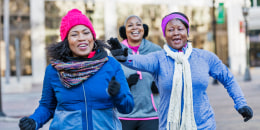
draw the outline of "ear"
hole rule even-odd
[[[121,26],[119,29],[119,33],[120,37],[124,40],[127,39],[125,26]]]
[[[149,32],[149,28],[147,24],[143,24],[144,32],[143,38],[146,38],[147,37]]]

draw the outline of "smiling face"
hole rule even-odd
[[[138,43],[140,44],[143,38],[144,32],[143,23],[136,17],[132,17],[127,20],[129,21],[127,21],[125,26],[126,30],[126,34],[128,41],[129,44],[132,45],[129,43]]]
[[[75,57],[87,57],[92,50],[94,46],[94,41],[93,36],[89,28],[83,25],[77,25],[70,29],[68,36],[68,38],[69,46],[72,52],[74,58]]]
[[[176,19],[173,19],[169,21],[166,26],[165,31],[165,37],[168,45],[174,49],[178,49],[178,50],[182,48],[186,45],[188,36],[187,33],[187,28],[185,26],[180,20]]]

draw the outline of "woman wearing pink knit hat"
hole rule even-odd
[[[24,117],[20,120],[19,125],[20,129],[25,130],[33,130],[41,128],[45,123],[52,119],[49,129],[62,130],[68,129],[77,130],[99,130],[103,129],[108,130],[121,130],[121,124],[115,113],[116,113],[116,108],[118,112],[127,114],[131,112],[134,106],[133,98],[131,94],[121,66],[114,58],[109,56],[105,50],[105,48],[110,48],[106,44],[99,40],[96,40],[96,34],[91,22],[86,16],[76,9],[72,9],[63,17],[60,26],[60,32],[61,42],[50,45],[47,49],[51,64],[47,66],[45,74],[42,95],[39,105],[33,114],[28,117]]]

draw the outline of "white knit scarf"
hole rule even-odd
[[[169,56],[175,60],[175,67],[172,85],[172,90],[171,94],[169,107],[167,121],[167,130],[197,130],[196,121],[195,123],[193,108],[193,102],[192,81],[191,76],[190,65],[188,59],[192,51],[192,47],[191,43],[188,43],[188,47],[185,54],[182,52],[175,52],[171,51],[167,44],[164,45],[164,49],[166,52],[168,57]],[[181,114],[181,99],[182,91],[184,91],[184,105],[182,115]],[[182,78],[184,81],[184,90],[182,90],[182,84],[183,86]],[[181,122],[179,121],[182,120]]]

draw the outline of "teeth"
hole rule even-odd
[[[131,33],[133,34],[139,34],[139,32],[138,31],[134,31],[134,32]]]
[[[78,47],[84,47],[88,45],[82,44]]]

